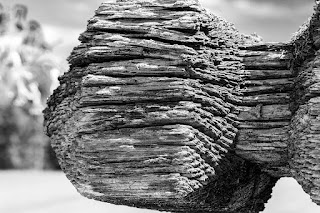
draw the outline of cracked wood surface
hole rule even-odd
[[[115,3],[103,3],[89,21],[87,31],[80,35],[81,44],[75,48],[69,58],[70,70],[60,78],[60,86],[49,99],[45,115],[45,126],[62,169],[80,193],[87,197],[102,201],[118,204],[176,212],[232,212],[255,213],[261,211],[271,194],[271,190],[278,178],[285,176],[294,176],[318,205],[320,199],[319,166],[319,96],[318,53],[313,44],[318,35],[318,5],[308,27],[290,43],[261,43],[257,38],[240,34],[233,25],[201,8],[196,0],[155,0],[151,1],[137,0],[119,0]]]

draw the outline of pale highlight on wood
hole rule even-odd
[[[320,106],[318,43],[320,22],[319,17],[320,6],[316,6],[310,24],[289,43],[262,43],[259,37],[243,35],[236,30],[233,25],[203,9],[196,0],[179,1],[175,0],[119,0],[115,3],[105,3],[100,6],[93,18],[89,20],[87,30],[80,35],[81,44],[75,48],[69,58],[70,70],[60,78],[60,86],[50,98],[45,114],[45,126],[64,172],[80,193],[89,198],[116,204],[176,212],[258,213],[270,197],[273,186],[280,177],[295,177],[316,204],[320,204],[320,164],[319,142],[320,122],[319,118]]]

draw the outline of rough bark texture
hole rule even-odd
[[[48,102],[48,107],[45,111],[45,125],[63,170],[81,194],[89,198],[118,204],[176,212],[233,212],[254,213],[262,210],[277,179],[284,176],[293,176],[298,180],[316,203],[320,204],[319,185],[319,117],[320,105],[317,68],[317,48],[314,41],[318,34],[318,6],[309,27],[301,33],[291,43],[261,43],[257,38],[240,34],[231,24],[201,8],[196,0],[181,1],[173,0],[119,0],[115,3],[102,4],[88,24],[87,31],[80,35],[81,44],[74,49],[69,59],[70,71],[60,78],[60,86]]]

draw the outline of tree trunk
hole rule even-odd
[[[261,212],[271,193],[271,189],[279,177],[292,176],[298,180],[316,203],[320,204],[319,159],[319,142],[320,122],[317,116],[320,112],[318,61],[314,41],[319,25],[317,21],[318,8],[307,29],[300,33],[295,40],[289,43],[261,43],[258,38],[241,34],[228,22],[203,10],[196,0],[181,1],[175,0],[118,0],[117,3],[103,3],[93,18],[89,20],[88,29],[80,36],[81,44],[74,49],[69,59],[70,71],[60,78],[60,86],[48,102],[48,107],[45,111],[45,126],[63,170],[81,194],[89,198],[111,203],[176,212]]]

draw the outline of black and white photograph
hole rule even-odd
[[[0,0],[0,213],[11,213],[196,213],[320,213],[320,0],[54,0]]]

